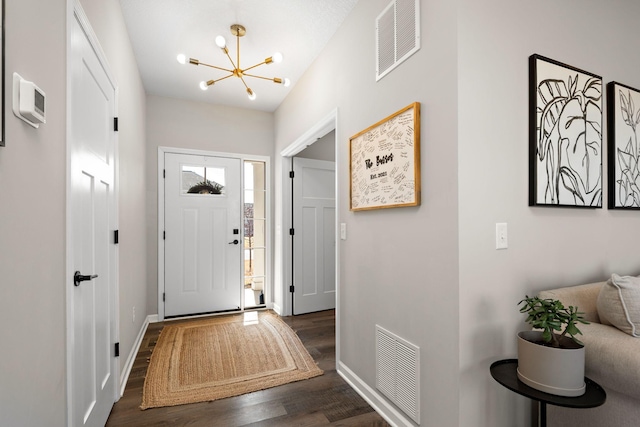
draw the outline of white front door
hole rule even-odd
[[[71,426],[103,426],[117,397],[118,366],[114,348],[117,337],[116,309],[117,305],[116,250],[113,233],[116,227],[115,153],[116,137],[113,127],[115,112],[115,87],[85,31],[89,24],[74,14],[69,67],[70,79],[69,175],[68,232],[69,261],[68,288],[70,306],[68,310],[70,330],[69,335],[69,416]]]
[[[336,289],[335,252],[336,239],[335,216],[335,163],[302,158],[293,158],[294,177],[293,182],[293,215],[294,241],[293,245],[294,281],[293,314],[301,314],[335,308]]]
[[[243,241],[241,222],[241,159],[187,154],[165,153],[165,226],[164,230],[165,264],[165,289],[164,293],[165,317],[240,309],[242,290],[242,265]]]

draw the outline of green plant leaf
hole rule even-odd
[[[521,306],[520,312],[527,314],[527,321],[533,328],[542,330],[543,340],[555,346],[559,345],[554,331],[562,331],[561,335],[570,335],[573,340],[580,343],[574,336],[582,333],[577,327],[576,322],[587,324],[590,323],[582,318],[584,313],[578,311],[577,307],[571,306],[565,307],[560,300],[544,299],[537,297],[526,297],[517,304]]]

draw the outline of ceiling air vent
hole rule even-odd
[[[382,78],[414,53],[420,49],[419,1],[420,0],[393,0],[376,19],[376,68],[376,82]]]

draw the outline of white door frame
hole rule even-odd
[[[291,182],[289,176],[292,166],[292,158],[332,130],[336,131],[335,151],[336,167],[336,186],[335,190],[336,198],[336,225],[338,225],[339,213],[341,208],[338,184],[339,163],[338,142],[338,109],[336,108],[327,115],[280,152],[282,169],[281,174],[282,207],[279,211],[278,222],[281,230],[287,230],[291,224],[292,197],[291,190]],[[282,283],[279,285],[282,291],[281,300],[280,314],[286,316],[291,315],[291,296],[289,290],[292,280],[292,264],[290,255],[291,251],[291,240],[289,234],[281,231],[278,236],[281,236],[276,253],[276,261]],[[340,244],[338,243],[335,250],[336,279],[336,360],[339,360],[340,326]],[[336,227],[336,242],[339,242],[339,227]]]
[[[266,156],[219,152],[191,149],[168,147],[160,146],[158,150],[158,203],[157,207],[158,217],[158,228],[157,232],[158,246],[157,258],[158,262],[158,291],[157,296],[158,300],[158,320],[163,321],[165,317],[163,298],[165,283],[164,273],[165,269],[164,255],[165,249],[165,244],[162,237],[165,225],[164,203],[165,181],[163,175],[165,153],[169,153],[220,157],[241,159],[241,175],[240,179],[241,193],[241,206],[244,206],[244,161],[259,161],[265,163],[266,207],[266,237],[267,241],[266,258],[266,274],[264,287],[265,303],[267,308],[273,308],[273,295],[271,291],[271,250],[273,246],[271,242],[271,232],[272,226],[271,221],[270,158]],[[245,309],[244,292],[242,292],[241,303],[241,312]]]
[[[69,286],[73,281],[74,270],[73,221],[71,198],[71,163],[72,147],[71,132],[73,124],[71,118],[72,108],[71,104],[72,94],[71,73],[67,71],[66,116],[66,127],[67,131],[66,144],[66,258],[65,284],[66,296],[66,407],[67,425],[72,425],[74,404],[73,397],[73,344],[75,315],[73,311],[73,286]],[[67,0],[67,70],[72,69],[72,35],[73,27],[76,17],[87,37],[111,84],[115,88],[114,111],[116,118],[118,113],[118,88],[103,51],[86,15],[80,4],[79,0]],[[114,302],[110,307],[110,315],[115,326],[115,342],[119,342],[119,282],[118,278],[119,272],[119,247],[115,244],[115,256],[113,261],[115,265],[115,273],[112,284],[113,288]],[[119,191],[119,161],[118,136],[115,132],[114,158],[115,162],[114,192],[115,230],[119,227],[118,207]],[[114,401],[118,401],[120,397],[120,367],[119,358],[110,356],[114,378]]]

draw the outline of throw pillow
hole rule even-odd
[[[640,277],[626,276],[620,276],[616,274],[612,274],[611,278],[602,287],[597,300],[597,308],[601,323],[612,325],[624,332],[635,337],[640,337]]]

